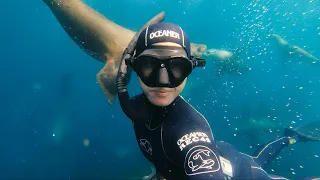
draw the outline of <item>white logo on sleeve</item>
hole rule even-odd
[[[199,146],[201,145],[191,148],[187,153],[185,159],[184,165],[185,169],[185,173],[190,176],[191,175],[201,174],[206,173],[215,172],[220,170],[220,165],[216,155],[212,150],[205,146]]]
[[[209,138],[205,133],[201,132],[191,132],[193,133],[186,134],[177,141],[177,145],[178,145],[181,151],[188,145],[189,145],[195,142],[199,142],[200,141],[209,143],[211,142]]]
[[[219,156],[222,168],[224,174],[230,177],[233,177],[233,171],[232,166],[230,161],[220,156],[220,158]]]
[[[151,155],[152,155],[152,147],[148,140],[144,139],[140,139],[140,143],[139,144],[142,149]]]

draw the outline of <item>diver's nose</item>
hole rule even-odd
[[[164,69],[164,66],[161,65],[162,68],[160,68],[159,73],[159,82],[162,84],[168,84],[169,82],[169,76],[167,71],[165,67]]]

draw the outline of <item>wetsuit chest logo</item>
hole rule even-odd
[[[215,153],[209,148],[208,147],[199,145],[192,148],[188,151],[186,155],[184,164],[185,168],[185,173],[190,176],[200,174],[214,172],[219,171],[221,167],[218,161],[218,159]]]
[[[193,133],[186,134],[177,141],[177,145],[178,145],[181,151],[188,145],[189,145],[195,142],[199,142],[200,141],[209,143],[211,142],[209,138],[205,133],[201,132],[191,132]]]
[[[139,144],[141,148],[149,154],[152,155],[152,147],[149,141],[145,139],[140,139],[140,140]]]

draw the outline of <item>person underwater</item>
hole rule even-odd
[[[277,176],[272,176],[265,172],[261,167],[260,158],[255,159],[238,151],[231,145],[225,142],[216,142],[212,133],[210,125],[203,115],[199,112],[180,96],[181,91],[183,90],[187,81],[187,77],[191,74],[195,67],[201,67],[205,66],[205,60],[191,56],[190,49],[190,41],[185,31],[179,26],[173,23],[161,22],[146,24],[135,36],[129,44],[122,57],[117,79],[118,93],[120,104],[124,112],[132,121],[137,142],[142,153],[154,166],[156,170],[156,174],[149,179],[244,179],[275,179],[287,179]],[[266,146],[274,148],[263,148],[257,157],[274,157],[281,149],[295,141],[290,141],[288,137],[284,137],[270,143]],[[126,74],[131,67],[138,75],[139,83],[143,93],[130,98],[126,86]]]

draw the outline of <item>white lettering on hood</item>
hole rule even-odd
[[[158,31],[150,33],[149,38],[151,39],[161,37],[166,36],[178,39],[180,39],[179,33],[176,32],[171,30],[158,30]]]

